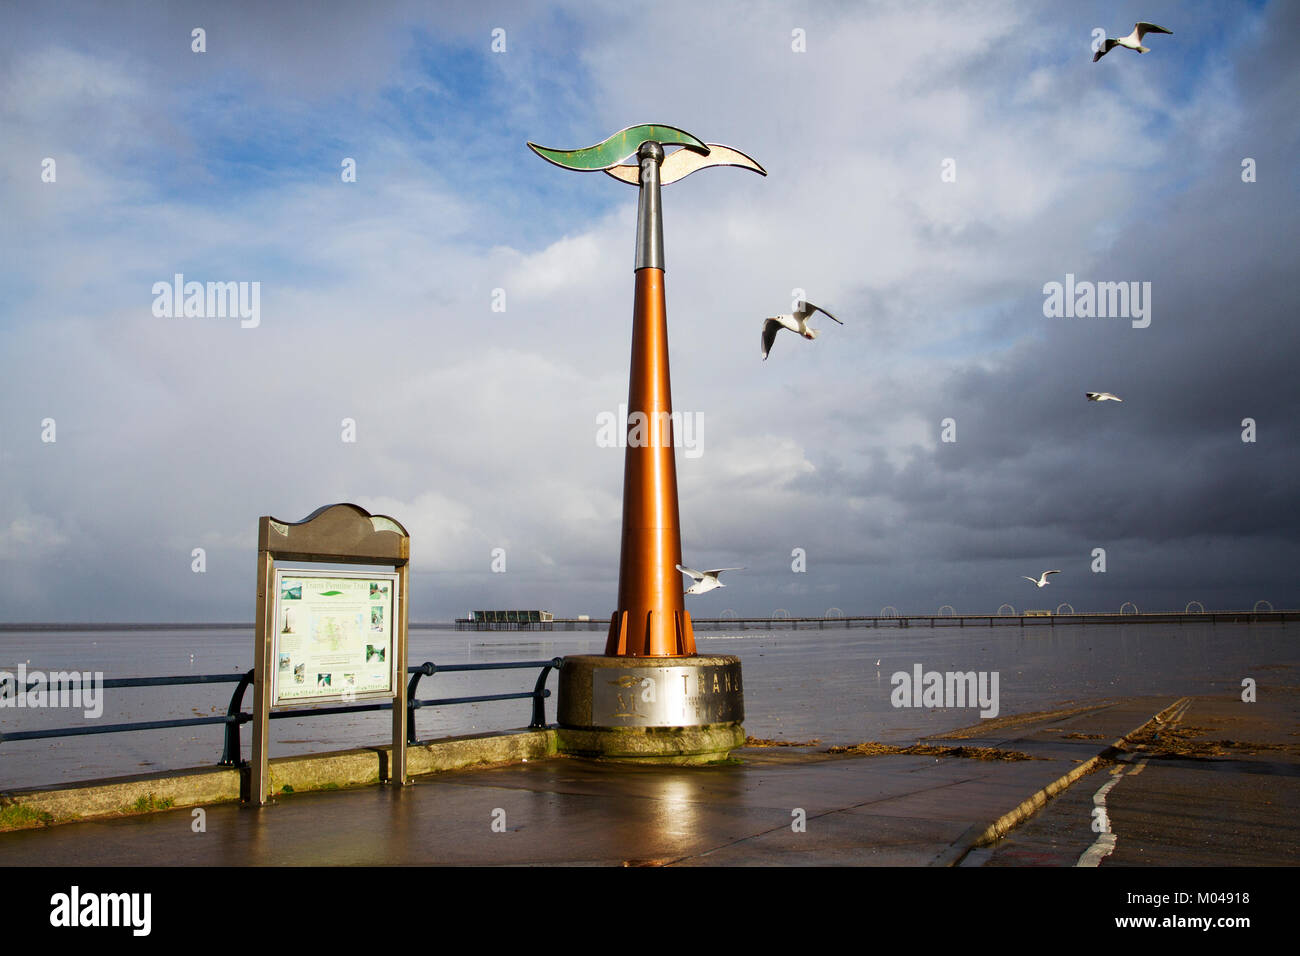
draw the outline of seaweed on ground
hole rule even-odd
[[[922,744],[918,743],[907,747],[902,747],[869,741],[851,746],[832,746],[825,752],[833,754],[849,754],[870,756],[887,755],[922,755],[940,757],[954,757],[990,761],[1010,761],[1041,760],[1046,758],[1033,756],[1020,751],[1006,750],[989,747],[974,747],[964,746],[950,747]]]
[[[807,741],[790,741],[746,736],[744,747],[803,747],[814,746],[821,743],[821,739],[818,738]]]

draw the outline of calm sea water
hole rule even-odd
[[[921,664],[926,671],[998,671],[1000,715],[1045,709],[1071,702],[1132,695],[1239,694],[1242,677],[1254,677],[1263,693],[1270,684],[1295,684],[1300,671],[1296,628],[1279,625],[1129,624],[1049,627],[965,627],[696,632],[700,653],[740,656],[745,684],[746,732],[754,736],[793,740],[820,739],[825,745],[873,740],[898,743],[979,723],[978,709],[904,709],[891,706],[891,674]],[[244,672],[253,664],[252,628],[238,630],[0,632],[0,669],[102,671],[105,678]],[[210,726],[29,741],[0,741],[0,790],[135,773],[216,765],[222,752],[223,728]],[[87,721],[77,709],[0,709],[0,732],[224,714],[234,685],[228,684],[105,690],[104,713],[97,721]],[[603,631],[482,633],[412,629],[409,664],[430,660],[440,664],[547,659],[562,655],[603,653]],[[383,713],[295,718],[271,721],[273,756],[382,744],[389,738],[391,715]],[[524,727],[530,719],[530,700],[419,709],[416,719],[420,739]],[[535,670],[436,675],[422,680],[418,695],[421,699],[532,690]],[[244,759],[249,757],[251,727],[241,729]],[[555,719],[555,697],[547,701],[548,719]],[[251,688],[243,709],[251,710]]]

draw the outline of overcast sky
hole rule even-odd
[[[623,450],[598,446],[598,418],[627,400],[637,190],[598,173],[566,172],[535,157],[523,144],[583,148],[635,123],[667,123],[752,154],[770,174],[711,168],[663,190],[674,407],[697,423],[695,448],[678,450],[684,564],[740,567],[724,589],[687,600],[693,615],[882,611],[988,613],[1000,606],[1143,610],[1300,605],[1296,273],[1300,187],[1300,5],[1292,3],[795,4],[480,3],[446,12],[433,3],[5,5],[0,29],[0,621],[251,621],[259,515],[295,522],[323,504],[348,500],[401,521],[412,534],[412,621],[449,620],[474,608],[535,608],[607,618],[617,595]],[[154,286],[180,273],[186,281],[258,283],[258,317],[158,317]],[[1045,316],[1045,285],[1073,281],[1150,283],[1147,318]],[[783,332],[765,363],[759,349],[763,317],[789,311],[797,289],[838,316],[813,343]],[[1093,29],[1124,37],[1139,15],[1174,31],[1092,62]],[[1022,577],[1062,569],[1041,592]],[[1088,403],[1088,390],[1115,392],[1124,402]]]

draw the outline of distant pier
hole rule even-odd
[[[1300,609],[1268,610],[1226,610],[1195,612],[1180,611],[1131,613],[1107,612],[1082,612],[1060,613],[1032,610],[1023,613],[886,615],[882,616],[691,618],[694,627],[706,630],[811,630],[890,627],[1024,627],[1140,623],[1203,623],[1220,624],[1263,623],[1287,624],[1300,620]],[[410,622],[410,629],[450,629],[461,631],[608,631],[608,618],[541,618],[541,611],[537,619],[495,620],[459,618],[453,622]],[[47,631],[148,631],[228,629],[252,631],[253,623],[200,623],[184,622],[162,623],[0,623],[0,632]]]
[[[1080,612],[1061,614],[1039,611],[1011,614],[914,615],[810,617],[691,618],[694,628],[706,630],[814,630],[861,628],[954,627],[1045,627],[1097,624],[1205,623],[1216,624],[1265,623],[1287,624],[1300,619],[1299,610],[1119,613],[1115,612]],[[609,629],[609,620],[578,618],[557,618],[547,621],[489,621],[472,618],[457,618],[455,630],[472,631],[604,631]]]

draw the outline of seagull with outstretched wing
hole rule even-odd
[[[675,567],[683,573],[689,575],[695,582],[683,593],[690,594],[700,594],[725,586],[718,578],[721,573],[732,570],[744,570],[744,568],[724,568],[708,570],[702,572],[693,570],[679,564]]]
[[[1039,588],[1045,587],[1048,583],[1048,576],[1051,575],[1061,573],[1059,569],[1057,570],[1050,570],[1044,571],[1038,579],[1026,576],[1021,576],[1035,585]]]
[[[762,333],[762,351],[764,360],[767,359],[778,332],[782,329],[787,329],[796,333],[811,341],[816,338],[819,333],[808,325],[809,320],[815,312],[820,312],[839,324],[845,324],[825,310],[807,301],[801,301],[792,315],[780,315],[767,318],[764,322]]]
[[[1085,394],[1087,399],[1092,402],[1107,401],[1114,401],[1122,403],[1122,399],[1112,393],[1106,392],[1086,392]]]
[[[1107,38],[1101,48],[1096,51],[1093,59],[1094,63],[1116,46],[1121,46],[1135,51],[1140,54],[1149,52],[1149,48],[1142,46],[1141,41],[1147,33],[1156,33],[1172,35],[1172,31],[1152,23],[1146,22],[1137,22],[1133,31],[1129,36],[1121,38]]]

